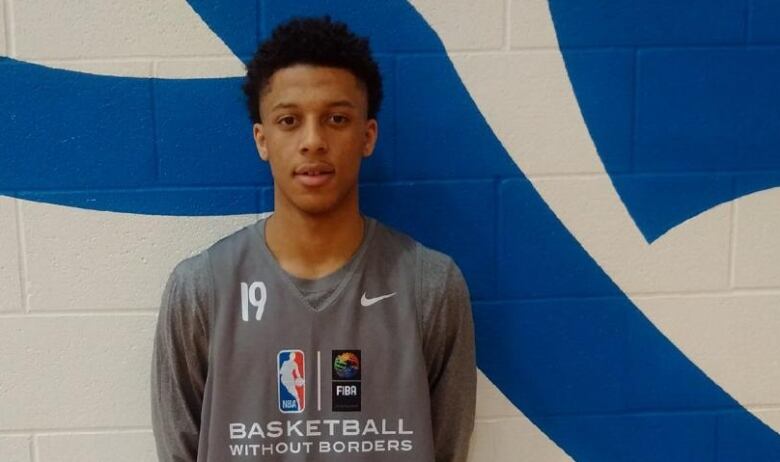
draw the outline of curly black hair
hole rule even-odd
[[[367,38],[357,36],[349,30],[345,23],[331,20],[329,16],[321,17],[297,17],[279,25],[273,31],[270,38],[260,44],[252,60],[246,65],[247,73],[242,88],[245,95],[250,118],[253,123],[262,123],[259,107],[261,94],[266,88],[271,77],[277,70],[297,64],[307,64],[341,68],[349,71],[365,86],[368,104],[367,113],[369,119],[376,118],[382,99],[382,81],[378,66],[371,54],[369,43]]]

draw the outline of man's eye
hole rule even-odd
[[[277,122],[281,125],[286,126],[291,126],[295,124],[295,117],[291,116],[285,116],[280,118],[279,118]]]
[[[345,116],[337,114],[335,114],[330,116],[330,120],[335,124],[340,125],[345,124],[348,120],[349,119]]]

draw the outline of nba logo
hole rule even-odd
[[[279,410],[283,413],[299,413],[304,410],[305,402],[305,363],[303,350],[281,350],[277,356]]]

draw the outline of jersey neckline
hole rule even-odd
[[[265,226],[269,215],[261,219],[255,224],[256,232],[259,238],[262,255],[277,274],[282,281],[287,290],[291,292],[296,299],[300,303],[311,312],[316,313],[324,311],[329,308],[360,267],[367,249],[372,239],[376,225],[376,219],[364,215],[360,215],[364,220],[364,230],[361,244],[345,264],[323,277],[315,279],[308,279],[298,278],[284,270],[268,246],[265,237]],[[340,277],[340,281],[328,297],[316,308],[309,302],[296,284],[293,278],[304,281],[309,287],[327,285],[333,282],[329,280]]]

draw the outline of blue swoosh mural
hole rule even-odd
[[[294,14],[329,14],[350,23],[359,33],[370,35],[385,77],[387,99],[380,115],[381,136],[377,151],[364,165],[361,201],[365,211],[454,256],[466,274],[474,297],[479,367],[519,409],[576,461],[780,460],[780,437],[736,402],[663,336],[628,299],[567,230],[507,155],[464,88],[434,31],[407,2],[211,2],[191,0],[191,6],[236,55],[247,61],[259,36],[264,38],[275,24]],[[237,79],[172,80],[93,76],[4,59],[0,61],[0,140],[0,194],[91,209],[167,215],[225,215],[270,210],[272,203],[268,168],[257,159]],[[675,5],[674,20],[667,18],[668,2],[580,2],[559,0],[551,3],[556,29],[579,104],[601,157],[631,215],[648,240],[701,211],[742,194],[780,184],[773,171],[780,139],[771,132],[773,95],[756,107],[742,103],[745,79],[754,85],[771,82],[752,76],[751,68],[736,70],[741,76],[722,75],[700,85],[694,93],[685,90],[686,82],[699,81],[702,72],[723,70],[719,56],[665,56],[666,51],[639,47],[710,37],[717,43],[732,43],[744,29],[724,30],[716,14],[731,15],[734,2],[690,1]],[[772,54],[766,50],[743,60],[776,72]],[[711,130],[741,147],[733,151],[707,138]],[[676,144],[675,130],[692,129],[686,145]],[[732,120],[743,137],[722,133]],[[744,110],[726,121],[721,118],[734,108]]]
[[[586,123],[617,191],[646,239],[650,242],[683,221],[718,204],[769,187],[780,185],[780,93],[775,90],[780,74],[780,50],[766,45],[767,41],[777,43],[780,3],[769,1],[721,0],[576,2],[569,0],[550,0],[550,4],[559,44]]]

